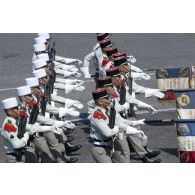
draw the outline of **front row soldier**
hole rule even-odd
[[[103,163],[121,162],[125,163],[126,161],[128,164],[130,157],[130,152],[128,148],[128,144],[124,138],[122,137],[120,138],[123,143],[125,147],[126,151],[123,150],[119,141],[118,135],[119,131],[119,127],[114,125],[110,126],[109,121],[109,117],[110,113],[109,106],[111,102],[105,89],[101,88],[97,89],[92,92],[94,101],[95,101],[95,105],[96,105],[93,113],[89,117],[91,125],[91,131],[90,135],[94,142],[94,144],[92,150],[92,155],[96,162]]]
[[[7,116],[3,122],[2,131],[1,133],[8,142],[14,148],[10,152],[6,154],[6,162],[10,163],[21,162],[30,163],[34,163],[38,162],[37,157],[35,153],[35,149],[31,142],[30,144],[29,141],[29,137],[34,133],[30,131],[31,130],[26,128],[26,123],[25,121],[27,116],[22,112],[18,109],[18,103],[16,98],[9,98],[2,101],[4,108],[5,112]]]

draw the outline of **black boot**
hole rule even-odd
[[[67,141],[70,142],[74,140],[73,136],[69,136],[71,135],[67,136]]]
[[[143,163],[160,163],[161,161],[161,159],[157,159],[155,160],[149,159],[149,158],[145,156],[146,157],[141,158]]]
[[[159,155],[161,152],[160,150],[155,150],[151,152],[148,152],[145,156],[149,158],[150,159],[155,157]]]
[[[64,157],[64,161],[67,163],[73,163],[78,161],[78,159],[76,158],[72,158],[68,156],[65,154],[62,156]]]
[[[154,151],[149,150],[147,146],[144,147],[144,148],[147,152],[147,154],[145,156],[151,159],[152,158],[153,158],[159,155],[161,152],[160,150],[152,150]]]
[[[68,142],[65,143],[66,152],[68,153],[76,151],[80,149],[81,147],[81,145],[77,145],[71,144]]]
[[[67,135],[73,132],[73,129],[66,129],[64,132],[65,135]]]

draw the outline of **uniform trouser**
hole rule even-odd
[[[147,152],[144,147],[147,145],[147,140],[142,140],[141,138],[134,136],[129,136],[131,135],[127,136],[127,140],[129,141],[133,148],[140,158],[143,158]]]
[[[147,145],[147,140],[144,140],[138,137],[129,135],[128,134],[127,139],[130,143],[133,148],[140,158],[144,157],[147,152],[145,148]],[[129,117],[131,118],[127,118],[132,121],[136,121],[138,120],[134,117]],[[140,125],[139,125],[135,127],[139,130],[141,130],[141,129]]]
[[[49,146],[52,151],[55,158],[57,162],[62,163],[64,163],[64,161],[62,153],[65,153],[65,147],[63,143],[59,143],[58,140],[55,135],[54,132],[44,132],[44,136]]]
[[[9,163],[38,163],[37,157],[35,151],[34,144],[31,143],[30,146],[26,146],[25,149],[26,149],[19,160],[16,156],[17,155],[11,154],[6,154],[6,162]]]
[[[33,141],[35,145],[36,152],[37,152],[41,159],[41,162],[44,163],[49,163],[56,162],[54,157],[50,150],[46,140],[45,137],[41,136],[35,136],[35,139],[34,137]]]
[[[121,140],[117,139],[114,142],[114,152],[112,152],[112,149],[108,147],[105,147],[107,148],[93,146],[92,151],[92,155],[96,162],[101,163],[129,163],[130,161],[130,153],[128,145],[126,138],[122,139]]]

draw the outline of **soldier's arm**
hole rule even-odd
[[[44,125],[54,125],[55,124],[55,120],[54,119],[43,117],[45,116],[38,115],[37,120],[38,123]]]
[[[10,142],[14,149],[17,149],[25,147],[29,138],[29,134],[27,133],[25,133],[23,138],[19,139],[17,136],[17,132],[9,132],[5,131],[4,134],[7,140]]]
[[[105,121],[105,120],[92,117],[91,122],[95,124],[95,125],[99,130],[105,137],[113,137],[111,136],[115,135],[114,129],[113,131],[110,127],[109,129],[109,127]]]

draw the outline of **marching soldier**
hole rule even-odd
[[[67,162],[76,162],[77,160],[77,158],[72,158],[68,157],[65,153],[65,151],[72,152],[77,150],[81,148],[81,145],[77,145],[71,144],[68,142],[67,138],[63,132],[60,134],[61,136],[60,140],[59,138],[60,144],[58,141],[53,132],[45,132],[44,135],[50,147],[50,148],[54,149],[59,152],[57,153],[64,154],[63,156]],[[34,94],[37,98],[39,98],[41,94],[41,99],[39,100],[41,108],[40,114],[41,113],[43,117],[42,118],[45,116],[45,111],[51,112],[52,113],[56,113],[56,112],[60,114],[59,108],[52,109],[54,108],[48,105],[47,101],[41,101],[45,99],[45,96],[43,92],[44,90],[44,86],[47,82],[48,81],[47,77],[46,72],[44,69],[40,69],[33,72],[34,76],[38,78],[39,82],[38,90],[35,91],[39,92]],[[67,113],[65,111],[69,109],[65,109],[62,111],[62,115]],[[69,125],[71,124],[66,124],[64,121],[64,126]],[[45,119],[41,119],[44,121],[45,121]],[[59,109],[57,110],[55,109]]]
[[[6,162],[11,163],[21,162],[34,163],[38,163],[37,158],[35,153],[34,146],[30,143],[29,142],[29,137],[34,133],[32,129],[28,128],[27,130],[26,125],[26,119],[27,115],[23,112],[21,112],[18,108],[18,103],[16,99],[17,98],[9,98],[2,101],[4,108],[5,112],[7,116],[4,121],[2,127],[2,133],[5,138],[10,144],[13,148],[14,149],[7,154],[6,155]]]
[[[123,162],[129,162],[129,159],[130,153],[127,146],[127,152],[125,153],[122,149],[120,144],[117,140],[116,136],[118,135],[119,131],[118,125],[111,128],[110,128],[108,124],[109,122],[108,111],[109,113],[108,106],[110,105],[110,101],[108,97],[107,93],[105,89],[97,89],[92,92],[94,100],[96,105],[94,111],[91,115],[90,117],[91,129],[91,136],[94,141],[94,145],[92,149],[92,155],[96,161],[97,162],[102,163]],[[125,143],[125,138],[124,141]]]

